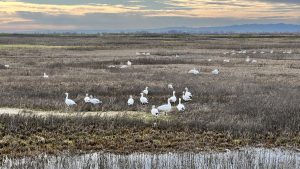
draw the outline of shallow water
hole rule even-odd
[[[226,168],[231,169],[251,168],[252,169],[260,168],[267,169],[300,169],[300,153],[292,151],[277,149],[251,148],[246,148],[241,150],[224,152],[183,153],[165,153],[161,154],[143,153],[135,153],[128,155],[118,155],[110,153],[101,153],[103,152],[80,155],[73,155],[65,154],[58,156],[53,156],[41,155],[35,158],[25,158],[16,160],[12,160],[7,158],[3,161],[0,168],[6,169],[17,168],[34,168],[39,169],[43,168],[50,169],[69,169],[84,168],[99,169],[97,168],[106,169],[116,169],[127,168],[134,169],[138,168],[147,169],[154,168],[165,169],[184,168],[182,169],[194,168],[201,169],[205,168],[222,169]]]

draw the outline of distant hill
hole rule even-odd
[[[120,30],[41,30],[25,31],[21,31],[17,32],[9,31],[11,33],[40,33],[44,34],[61,33],[78,33],[78,34],[82,33],[86,34],[109,33],[134,33],[138,32],[151,33],[180,33],[203,34],[207,34],[220,33],[218,34],[227,33],[300,33],[300,25],[279,23],[277,24],[247,24],[227,26],[213,27],[200,27],[196,28],[186,27],[172,27],[168,28],[146,29],[132,29],[128,30],[124,29]]]
[[[201,27],[197,28],[181,27],[165,28],[161,29],[157,29],[147,30],[147,32],[158,33],[173,33],[171,32],[178,33],[300,33],[300,25],[286,24],[278,23],[280,24],[252,24],[234,25],[230,26],[214,27]]]

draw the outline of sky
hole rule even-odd
[[[127,1],[123,0],[31,0],[0,0],[0,31],[5,32],[41,30],[125,30],[148,29],[171,27],[198,27],[221,26],[256,23],[259,24],[277,23],[300,24],[300,0],[131,0]]]

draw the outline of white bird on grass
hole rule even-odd
[[[132,96],[131,94],[127,102],[128,106],[130,106],[134,104],[134,100]]]
[[[272,50],[270,52],[272,55],[274,51]]]
[[[168,103],[160,106],[157,108],[158,110],[165,113],[166,116],[167,114],[167,113],[171,111],[172,107],[170,101],[170,99],[168,99]]]
[[[141,92],[144,93],[146,95],[148,95],[149,91],[148,92],[148,87],[147,87]]]
[[[121,65],[120,68],[123,69],[128,67],[128,65]]]
[[[220,73],[219,69],[214,69],[212,72],[213,75],[218,75]]]
[[[128,61],[127,60],[127,65],[130,66],[132,65],[132,62]]]
[[[155,105],[153,105],[151,111],[151,113],[152,115],[157,117],[159,113],[159,111],[156,107],[155,109]]]
[[[251,63],[257,63],[257,60],[252,60]]]
[[[5,68],[9,68],[10,66],[6,64],[7,65],[4,65]]]
[[[191,101],[192,99],[188,96],[186,95],[184,91],[183,92],[182,99],[187,102],[187,101]]]
[[[44,72],[43,78],[49,78],[49,76],[45,73]]]
[[[181,98],[179,98],[179,104],[177,106],[178,111],[184,111],[185,110],[185,106],[181,103]]]
[[[68,107],[75,105],[76,105],[75,101],[72,100],[68,98],[68,95],[70,94],[66,93],[65,92],[66,98],[65,99],[65,103],[66,103]]]
[[[169,98],[170,102],[175,103],[177,101],[177,97],[175,95],[175,91],[173,91],[173,96],[172,96]]]
[[[89,103],[90,101],[90,97],[88,95],[87,93],[84,99],[85,103]]]
[[[100,99],[95,98],[94,99],[92,95],[90,95],[90,101],[88,101],[94,105],[100,104],[103,102],[99,100]]]
[[[250,59],[248,55],[245,61],[248,63],[250,62]]]
[[[194,68],[190,70],[189,71],[188,73],[196,75],[199,74],[199,71]]]
[[[211,62],[212,60],[213,59],[208,59],[208,62]]]
[[[230,59],[224,59],[223,62],[228,63],[230,62]]]
[[[168,85],[168,89],[173,89],[173,85],[171,83],[169,84]]]
[[[148,104],[148,100],[145,96],[144,98],[144,93],[140,93],[141,95],[140,100],[141,104]]]
[[[191,91],[190,93],[187,87],[185,89],[185,95],[189,97],[192,97]]]

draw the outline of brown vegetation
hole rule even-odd
[[[133,110],[149,112],[151,105],[163,104],[172,93],[167,87],[167,83],[173,83],[179,97],[185,86],[190,88],[194,96],[192,102],[186,103],[187,112],[170,114],[174,120],[160,123],[157,130],[152,128],[152,124],[128,118],[104,119],[87,118],[83,119],[55,119],[51,125],[51,118],[44,121],[36,118],[10,117],[2,116],[0,123],[1,135],[4,141],[12,137],[17,138],[14,145],[23,149],[32,146],[29,140],[34,140],[35,135],[42,137],[53,146],[61,146],[55,150],[63,150],[65,145],[71,149],[89,149],[89,140],[82,140],[78,144],[72,141],[83,138],[92,139],[95,135],[96,139],[92,140],[90,149],[116,149],[114,142],[126,150],[139,145],[134,140],[128,141],[130,137],[137,137],[144,132],[150,132],[147,144],[142,140],[144,150],[151,150],[155,144],[149,143],[150,149],[146,148],[149,142],[157,137],[159,141],[166,139],[164,135],[170,133],[170,138],[175,139],[179,135],[187,134],[188,140],[182,142],[178,140],[172,149],[185,149],[181,144],[206,138],[205,132],[221,133],[222,137],[232,145],[234,139],[245,139],[242,144],[256,143],[255,139],[267,140],[270,136],[274,146],[279,138],[284,140],[281,145],[286,144],[299,146],[298,134],[300,127],[300,106],[299,101],[300,71],[299,67],[300,61],[300,37],[294,37],[218,37],[187,35],[154,35],[148,36],[132,35],[81,36],[43,36],[39,37],[31,36],[6,36],[0,37],[1,44],[8,44],[13,46],[0,46],[0,106],[48,110],[58,110],[65,111],[64,98],[64,93],[69,92],[71,98],[79,103],[73,110],[77,112],[92,111],[118,111]],[[149,93],[150,106],[136,104],[132,107],[128,107],[126,103],[129,95],[133,95],[137,103],[140,91],[149,85]],[[102,99],[103,103],[100,107],[89,107],[82,102],[86,92]],[[126,64],[127,60],[131,60],[134,66],[124,69],[106,67],[110,65]],[[11,151],[12,144],[9,140],[7,144],[2,142],[1,155]],[[246,48],[251,53],[231,55],[222,53]],[[194,67],[200,69],[200,75],[196,76],[188,75],[187,71]],[[152,56],[135,56],[137,51],[146,51],[151,52]],[[256,59],[258,63],[253,64],[245,62],[246,55]],[[220,68],[221,74],[214,77],[210,72],[215,68]],[[107,141],[111,140],[111,145],[104,143],[105,132],[109,132]],[[265,54],[252,54],[254,50],[265,51]],[[43,72],[49,73],[49,79],[42,79]],[[293,50],[293,54],[283,54],[282,50]],[[4,64],[10,64],[9,70],[2,68]],[[231,59],[231,63],[223,63],[223,59]],[[220,146],[224,143],[215,142],[211,145]],[[195,145],[191,149],[197,147],[202,148],[206,146]],[[161,143],[162,149],[167,149],[165,144]],[[269,53],[270,49],[274,50],[274,54]],[[36,47],[27,45],[45,45]],[[119,137],[112,137],[116,133]],[[48,140],[55,137],[53,141]],[[209,57],[212,61],[208,62]]]

